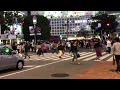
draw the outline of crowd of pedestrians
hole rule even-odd
[[[97,59],[99,60],[102,56],[102,52],[105,51],[107,52],[105,53],[111,54],[112,50],[113,51],[116,59],[117,67],[116,71],[120,71],[120,66],[119,62],[120,58],[120,49],[119,45],[120,45],[118,42],[119,42],[119,40],[115,38],[116,39],[112,39],[108,38],[105,40],[101,40],[97,38],[92,38],[94,39],[86,40],[74,40],[68,41],[62,40],[58,42],[56,42],[42,41],[37,43],[26,41],[28,42],[22,42],[18,44],[13,43],[10,47],[9,45],[7,46],[12,48],[12,49],[17,51],[20,55],[23,55],[26,60],[27,57],[30,58],[30,56],[28,52],[33,52],[37,55],[40,56],[42,55],[43,57],[45,53],[50,52],[53,54],[55,53],[58,54],[60,59],[65,55],[63,54],[67,52],[74,58],[70,61],[73,63],[77,63],[80,64],[80,62],[78,62],[78,57],[80,57],[79,53],[81,52],[80,49],[80,48],[83,49],[91,49],[91,51],[96,52],[96,61]],[[113,49],[114,48],[116,49]]]

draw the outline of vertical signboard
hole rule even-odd
[[[35,29],[37,34],[37,35],[41,35],[41,28],[40,27],[36,27],[34,28],[33,26],[29,26],[30,37],[31,35],[35,35]]]

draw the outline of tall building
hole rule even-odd
[[[51,30],[51,35],[56,36],[60,35],[64,35],[66,36],[68,32],[69,35],[73,35],[78,33],[79,30],[84,30],[82,29],[89,31],[91,31],[91,29],[88,23],[88,19],[92,16],[97,15],[95,14],[99,12],[97,11],[31,11],[31,15],[38,15],[36,14],[42,15],[46,17],[50,20]],[[104,11],[104,12],[109,14],[110,15],[115,15],[119,24],[116,29],[118,33],[119,31],[120,33],[120,11]],[[67,26],[66,25],[67,19],[69,22]]]
[[[88,19],[92,16],[93,16],[99,11],[31,11],[31,15],[35,15],[37,14],[42,15],[46,17],[50,20],[51,30],[51,35],[56,36],[62,35],[65,36],[68,34],[69,35],[73,35],[77,34],[79,30],[84,30],[82,29],[89,31],[91,31],[91,29],[88,23]],[[65,23],[68,21],[70,23]]]

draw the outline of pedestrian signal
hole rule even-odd
[[[10,48],[5,48],[5,52],[8,53],[10,52]]]

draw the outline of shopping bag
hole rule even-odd
[[[115,65],[115,59],[113,55],[113,60],[112,64]]]

